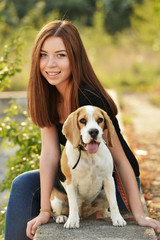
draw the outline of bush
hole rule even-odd
[[[2,137],[2,147],[4,148],[7,146],[12,147],[17,147],[17,149],[14,156],[11,156],[8,160],[6,164],[8,168],[8,172],[5,177],[5,178],[0,185],[0,190],[3,191],[7,189],[10,190],[11,184],[14,178],[18,175],[26,171],[40,168],[39,167],[39,158],[41,145],[40,136],[40,132],[39,128],[35,126],[27,116],[27,112],[22,109],[22,107],[15,103],[12,103],[9,109],[5,110],[6,114],[4,118],[0,120],[0,137]],[[24,121],[19,120],[15,117],[20,114],[24,117]]]
[[[2,91],[10,86],[10,77],[13,77],[17,72],[21,72],[21,70],[20,66],[22,62],[22,53],[21,55],[22,47],[22,42],[21,38],[17,37],[17,39],[13,40],[13,42],[9,44],[4,46],[3,55],[0,59],[0,91]]]
[[[6,116],[0,120],[0,136],[2,139],[2,147],[5,148],[6,146],[11,147],[16,147],[15,155],[9,157],[6,164],[8,171],[4,179],[0,185],[0,191],[10,190],[12,182],[15,177],[23,172],[39,168],[39,158],[41,145],[40,138],[40,129],[34,125],[31,121],[27,116],[27,112],[22,109],[22,107],[17,104],[12,102],[9,109],[5,110]],[[6,205],[4,205],[4,209],[0,212],[0,217],[1,235],[4,231],[4,222],[6,209]],[[22,121],[17,118],[18,114],[25,119]]]

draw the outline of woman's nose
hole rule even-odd
[[[56,60],[54,56],[49,56],[47,64],[48,67],[52,67],[56,66]]]

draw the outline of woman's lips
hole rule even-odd
[[[59,71],[57,72],[45,72],[50,76],[55,76],[59,74],[61,72]]]
[[[58,76],[61,72],[59,71],[57,72],[46,72],[46,73],[48,77],[49,78],[54,78]]]

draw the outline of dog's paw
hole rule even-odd
[[[74,217],[76,216],[72,217],[73,216],[69,217],[65,224],[64,223],[64,228],[69,228],[67,229],[74,228],[79,228],[79,217]]]
[[[67,220],[67,216],[63,215],[61,215],[56,218],[56,223],[61,224],[61,223],[65,223]]]
[[[120,227],[126,226],[127,223],[126,222],[120,214],[116,214],[113,218],[112,216],[112,220],[113,226],[122,226]]]

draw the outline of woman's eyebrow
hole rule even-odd
[[[48,52],[42,49],[39,51],[44,52]]]
[[[68,52],[65,50],[59,50],[55,51],[55,53],[64,52]],[[48,52],[42,49],[39,51],[44,52]]]
[[[59,50],[54,53],[62,52],[66,52],[66,50]]]

